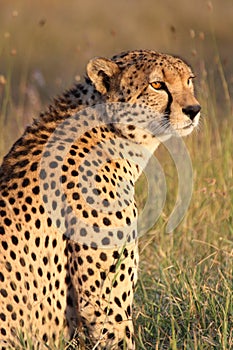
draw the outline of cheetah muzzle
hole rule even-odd
[[[138,253],[137,210],[134,198],[134,185],[154,151],[163,140],[173,135],[184,136],[190,134],[198,124],[201,108],[194,95],[193,80],[194,76],[189,66],[180,59],[172,56],[151,51],[141,50],[122,53],[111,58],[94,58],[87,64],[87,74],[84,83],[77,84],[59,98],[29,126],[4,159],[0,170],[1,210],[0,235],[1,239],[0,278],[0,346],[2,350],[9,348],[20,348],[20,338],[29,349],[30,340],[36,349],[61,347],[61,339],[73,339],[76,348],[107,349],[135,349],[135,342],[132,319],[132,306],[134,289],[137,281]]]

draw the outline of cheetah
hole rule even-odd
[[[152,154],[163,140],[175,134],[181,136],[189,135],[198,124],[201,108],[194,95],[193,79],[194,75],[190,67],[179,58],[149,50],[135,50],[116,55],[110,59],[98,57],[88,61],[84,83],[77,84],[60,97],[26,129],[23,135],[13,146],[4,159],[0,171],[0,217],[1,250],[0,265],[0,350],[11,348],[20,349],[22,338],[27,349],[33,343],[33,349],[59,348],[64,341],[73,339],[76,349],[136,349],[132,318],[132,307],[134,291],[137,280],[138,256],[137,208],[134,198],[134,186]]]

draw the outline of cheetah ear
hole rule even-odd
[[[93,58],[95,59],[91,59],[87,65],[87,74],[90,79],[95,86],[96,90],[98,91],[102,94],[106,94],[108,91],[110,87],[110,79],[120,71],[118,65],[114,62],[108,59],[104,58]]]

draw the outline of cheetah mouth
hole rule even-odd
[[[190,131],[190,132],[195,128],[198,126],[199,121],[200,117],[200,113],[198,113],[193,120],[188,121],[190,122],[182,123],[182,125],[177,125],[175,126],[175,130],[178,132],[183,130],[184,131]]]
[[[181,129],[186,130],[192,128],[196,127],[195,126],[194,123],[189,123],[189,124],[185,126],[182,128],[180,129],[183,130]]]
[[[175,128],[174,129],[176,134],[177,134],[182,137],[186,136],[192,133],[193,131],[193,130],[198,126],[193,123],[189,123],[188,125],[183,126],[179,126]]]

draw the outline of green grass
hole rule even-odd
[[[183,349],[192,350],[230,350],[233,346],[233,163],[232,151],[233,147],[232,108],[233,102],[231,94],[231,71],[225,76],[225,68],[213,43],[207,57],[214,53],[215,59],[211,61],[205,59],[205,43],[190,42],[184,36],[179,44],[167,35],[166,39],[171,48],[177,49],[184,44],[192,49],[194,45],[198,53],[192,60],[198,74],[198,96],[202,106],[202,119],[199,131],[185,139],[192,161],[194,176],[194,182],[192,200],[185,217],[180,226],[171,234],[165,233],[165,226],[175,202],[177,183],[176,170],[163,146],[156,154],[166,176],[168,192],[166,205],[160,218],[156,224],[140,241],[140,264],[139,279],[135,297],[134,314],[136,334],[138,349],[179,350]],[[2,131],[0,139],[0,157],[2,158],[12,143],[22,132],[24,127],[43,106],[47,96],[52,96],[56,88],[50,89],[47,84],[41,91],[36,82],[31,79],[30,71],[39,64],[34,54],[26,57],[26,63],[17,66],[17,57],[9,53],[12,47],[4,42],[0,43],[0,56],[7,63],[3,78],[0,79],[0,126]],[[142,206],[146,196],[144,180],[139,183],[137,190],[138,203]],[[47,48],[50,68],[52,67],[53,47],[49,41]],[[121,48],[121,37],[119,33],[114,38],[110,35],[113,46],[119,34],[117,47]],[[132,47],[132,42],[126,40],[122,47]],[[135,41],[135,47],[145,47],[144,43]],[[84,54],[85,61],[90,56],[87,48]],[[58,72],[48,72],[53,79]],[[183,23],[179,17],[176,22]],[[13,33],[15,28],[11,22]]]

